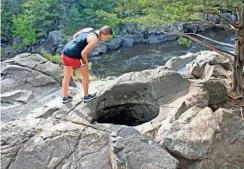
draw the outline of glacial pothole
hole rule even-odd
[[[118,105],[112,106],[101,109],[96,112],[99,116],[97,120],[98,123],[110,123],[122,125],[132,126],[136,126],[147,122],[152,120],[152,119],[156,118],[159,113],[159,108],[154,105],[145,104],[131,103],[126,103],[128,104]]]

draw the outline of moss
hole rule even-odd
[[[43,55],[47,60],[52,62],[53,63],[61,65],[62,64],[61,57],[59,54],[54,55],[54,56],[50,54],[48,54],[42,47],[42,51],[41,52]]]

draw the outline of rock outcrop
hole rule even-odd
[[[73,100],[66,104],[62,104],[60,95],[52,95],[52,99],[48,100],[45,105],[38,101],[39,106],[29,108],[26,115],[18,119],[7,120],[1,123],[2,138],[1,143],[1,168],[6,169],[44,169],[48,168],[67,169],[73,168],[102,169],[140,169],[144,168],[167,169],[176,169],[180,168],[193,169],[203,169],[244,168],[244,122],[241,117],[242,109],[229,110],[221,108],[217,110],[211,109],[209,105],[227,102],[227,90],[222,79],[217,79],[214,75],[207,79],[202,78],[189,80],[185,78],[171,68],[160,67],[156,69],[127,73],[113,80],[104,80],[91,83],[91,90],[97,92],[97,98],[87,103],[83,103],[81,95],[76,93]],[[24,81],[20,80],[26,75],[20,76],[22,72],[14,71],[9,76],[8,63],[12,69],[13,63],[18,63],[17,67],[25,64],[24,70],[29,69],[38,73],[42,72],[41,65],[48,61],[39,62],[40,58],[36,56],[32,56],[29,62],[39,66],[30,67],[18,59],[6,62],[2,70],[9,85],[2,84],[8,92],[1,95],[3,104],[27,104],[33,100],[38,88],[44,90],[48,86],[57,87],[59,76],[49,73],[42,75],[54,79],[49,81],[35,82]],[[214,58],[208,61],[201,60],[203,70],[210,61],[220,65]],[[11,107],[7,107],[9,116],[13,115]],[[26,90],[21,90],[15,82],[24,86]],[[177,62],[171,62],[176,64],[175,68],[181,68]],[[11,82],[11,76],[18,80]],[[30,73],[29,78],[35,80]]]
[[[62,69],[57,65],[53,64],[41,56],[42,55],[25,53],[26,54],[21,54],[11,59],[1,62],[1,101],[2,105],[1,109],[2,113],[2,120],[7,121],[13,119],[18,119],[20,114],[27,114],[31,109],[35,108],[34,104],[42,99],[46,95],[61,85],[63,73]],[[43,99],[44,105],[48,100],[44,101]]]

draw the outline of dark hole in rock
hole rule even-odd
[[[97,120],[98,123],[110,123],[122,125],[132,126],[136,126],[152,120],[153,119],[159,114],[159,110],[160,109],[155,106],[147,104],[141,104],[130,103],[126,104],[107,107],[103,109],[101,109],[96,112],[99,116]]]

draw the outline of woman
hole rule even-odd
[[[113,35],[113,31],[110,26],[105,26],[100,29],[96,31],[92,28],[86,28],[81,30],[73,35],[73,40],[67,43],[63,50],[62,56],[62,60],[64,67],[64,77],[62,82],[63,92],[63,103],[66,103],[73,99],[72,98],[72,97],[68,95],[68,90],[70,78],[71,78],[73,69],[79,71],[82,76],[83,77],[82,82],[84,93],[84,102],[86,102],[95,98],[96,98],[96,94],[88,94],[89,82],[88,59],[88,54],[96,45],[99,41],[100,40],[105,41],[109,40],[112,36]]]

